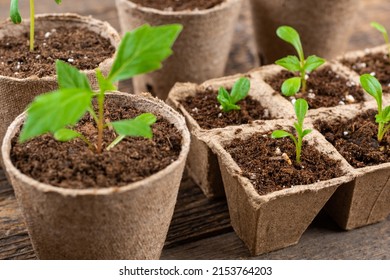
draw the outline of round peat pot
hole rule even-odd
[[[168,11],[145,7],[128,0],[116,0],[121,28],[123,33],[147,23],[153,26],[158,25],[178,23],[183,25],[183,30],[173,47],[173,55],[164,62],[161,70],[151,73],[138,76],[133,79],[134,89],[136,93],[145,91],[149,91],[161,99],[165,100],[170,90],[176,82],[192,82],[199,83],[212,78],[223,76],[229,53],[233,37],[234,28],[240,11],[241,4],[241,0],[225,0],[220,4],[209,9],[201,10]]]
[[[263,64],[272,64],[277,60],[287,55],[291,55],[296,53],[293,47],[276,36],[276,32],[277,28],[282,25],[289,25],[296,29],[300,34],[305,55],[315,55],[330,59],[343,53],[347,45],[351,33],[353,29],[356,16],[361,1],[351,0],[329,0],[325,1],[321,0],[275,0],[271,1],[267,0],[251,0],[253,21],[258,52],[260,60]]]
[[[4,76],[0,72],[0,142],[3,138],[6,130],[9,125],[18,115],[24,111],[26,107],[37,95],[54,90],[58,87],[56,75],[46,76],[39,79],[36,75],[25,78],[19,78]],[[116,49],[120,41],[120,37],[114,28],[106,22],[101,21],[90,17],[84,17],[74,14],[43,14],[36,16],[35,27],[37,31],[44,30],[52,30],[64,26],[68,27],[85,28],[98,34],[102,37],[108,39],[112,46]],[[29,27],[29,20],[22,20],[22,24],[16,25],[9,20],[0,26],[0,42],[4,36],[17,36],[24,33],[28,33]],[[114,54],[110,57],[98,64],[103,73],[107,74],[112,65]],[[95,76],[95,69],[83,71],[88,77],[93,87],[98,85]],[[26,53],[29,52],[28,46],[26,46]]]
[[[10,126],[4,138],[2,149],[5,168],[13,186],[19,203],[22,209],[35,252],[40,259],[158,259],[161,253],[174,209],[187,155],[189,150],[190,136],[183,117],[161,101],[154,98],[131,95],[126,95],[137,110],[158,114],[175,126],[182,138],[181,152],[176,160],[160,171],[142,180],[120,187],[114,187],[98,189],[67,189],[41,183],[22,173],[15,167],[10,158],[11,142],[22,126],[26,113],[21,114]],[[112,96],[125,94],[115,92]]]

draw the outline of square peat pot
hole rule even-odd
[[[345,157],[353,169],[353,173],[355,178],[350,184],[345,184],[338,189],[327,204],[326,208],[329,213],[342,229],[349,230],[375,223],[385,220],[390,213],[390,161],[376,164],[370,164],[361,168],[360,166],[363,162],[362,157],[367,158],[368,153],[360,151],[358,147],[363,145],[365,139],[361,139],[355,145],[357,152],[347,150],[348,143],[353,141],[348,139],[349,135],[360,130],[367,129],[367,125],[360,126],[354,122],[354,118],[359,115],[367,118],[367,122],[371,122],[374,127],[378,125],[374,122],[377,108],[375,101],[372,102],[368,102],[361,106],[354,106],[345,110],[338,108],[326,112],[322,111],[317,112],[312,118],[314,126],[334,145],[341,155]],[[382,151],[388,153],[389,145],[389,136],[387,136],[387,144],[384,144]],[[339,131],[344,134],[346,141],[329,130]],[[375,143],[376,132],[368,140]]]
[[[203,139],[209,139],[208,135],[212,135],[218,131],[236,131],[242,124],[241,120],[244,120],[244,123],[262,121],[262,119],[270,119],[291,118],[294,114],[293,108],[285,106],[281,103],[275,101],[273,95],[268,91],[264,90],[264,84],[260,83],[258,78],[256,78],[256,70],[249,73],[230,76],[207,81],[200,85],[192,83],[177,83],[170,92],[166,101],[171,106],[183,114],[186,120],[187,125],[191,133],[191,144],[186,166],[189,174],[200,187],[205,195],[209,198],[219,197],[224,196],[224,190],[217,158]],[[245,116],[240,120],[227,121],[212,125],[203,123],[205,120],[220,121],[217,119],[226,114],[228,117],[231,112],[224,113],[220,110],[216,98],[219,87],[224,87],[230,91],[236,81],[243,76],[249,78],[251,83],[249,94],[245,101],[249,98],[253,101],[257,102],[257,106],[253,105],[251,112],[256,112],[256,116],[248,120],[247,116]],[[202,116],[202,108],[194,107],[193,103],[187,102],[190,98],[192,100],[200,95],[209,100],[203,107],[210,108],[213,112],[208,111]],[[239,102],[238,104],[243,108],[245,107]],[[240,110],[233,113],[237,115]]]
[[[349,52],[344,55],[337,58],[336,61],[346,67],[353,72],[357,79],[359,79],[359,76],[363,74],[372,74],[379,80],[382,85],[385,99],[390,100],[390,66],[389,45],[382,45],[377,47],[361,50]]]
[[[331,61],[326,63],[311,73],[307,80],[307,94],[298,93],[298,95],[287,97],[281,93],[281,88],[282,82],[289,78],[294,77],[291,73],[282,67],[276,64],[260,67],[258,71],[254,72],[253,75],[258,80],[262,87],[267,93],[275,98],[275,101],[287,108],[292,108],[296,99],[303,98],[309,103],[309,112],[314,112],[320,109],[325,108],[329,109],[335,107],[347,107],[358,103],[362,103],[372,98],[360,87],[359,76],[348,68],[336,61]]]
[[[337,152],[318,132],[314,131],[305,137],[306,145],[311,147],[320,157],[335,160],[338,165],[339,176],[325,180],[315,180],[314,183],[281,187],[279,190],[263,194],[256,190],[255,184],[248,172],[241,168],[235,159],[234,152],[229,152],[229,145],[238,139],[245,141],[254,137],[259,137],[255,143],[261,143],[261,139],[270,138],[270,134],[273,130],[290,128],[293,124],[292,120],[274,120],[258,124],[243,126],[239,133],[231,131],[215,132],[208,144],[218,156],[227,199],[231,222],[236,233],[244,242],[249,249],[252,255],[258,255],[293,245],[298,243],[302,235],[316,216],[340,185],[347,184],[353,180],[350,167],[347,163]],[[244,143],[241,149],[248,150],[245,162],[263,155],[255,153]],[[282,167],[275,175],[268,176],[267,181],[276,181],[279,176],[289,177],[288,173]],[[250,170],[265,169],[265,165],[251,165]],[[270,140],[273,141],[291,141],[291,139]]]

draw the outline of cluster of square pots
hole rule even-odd
[[[353,168],[313,125],[319,119],[331,122],[338,119],[349,120],[363,111],[377,108],[374,99],[366,94],[362,103],[315,109],[310,110],[305,121],[305,127],[315,129],[307,138],[308,143],[314,145],[318,151],[340,161],[344,176],[308,185],[301,185],[263,195],[259,195],[248,178],[242,176],[240,168],[225,148],[235,138],[246,139],[259,132],[265,134],[280,127],[287,128],[292,126],[295,116],[292,104],[280,95],[276,94],[274,89],[265,82],[265,78],[275,75],[283,69],[278,65],[259,67],[245,74],[251,81],[250,96],[260,102],[262,106],[268,109],[274,120],[258,120],[248,124],[209,129],[202,129],[190,112],[186,110],[182,103],[185,98],[210,88],[217,90],[221,86],[231,88],[240,75],[231,76],[207,81],[200,85],[188,83],[179,83],[170,91],[167,102],[183,114],[191,133],[191,144],[187,162],[187,171],[209,199],[226,195],[232,226],[237,234],[245,243],[254,256],[298,243],[301,236],[323,207],[342,229],[349,230],[375,223],[386,219],[390,212],[390,163],[360,168]],[[335,72],[349,81],[359,84],[359,75],[340,63],[343,58],[351,59],[363,56],[368,52],[386,52],[387,45],[364,51],[351,52],[342,57],[326,63]],[[390,98],[384,94],[384,103],[389,104]]]

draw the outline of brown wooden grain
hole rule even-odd
[[[251,259],[248,250],[236,235],[231,227],[226,203],[224,199],[210,200],[206,199],[196,185],[186,175],[182,183],[173,219],[161,259]],[[299,244],[291,247],[260,256],[253,259],[390,259],[390,217],[384,222],[347,232],[340,230],[326,214],[322,213],[315,220],[303,236]],[[20,210],[11,187],[7,182],[2,170],[0,170],[0,259],[34,259],[35,257]],[[371,47],[383,43],[381,35],[369,26],[369,22],[375,20],[390,28],[390,2],[386,0],[362,0],[364,4],[360,14],[360,20],[356,26],[356,31],[352,37],[349,46],[349,50]],[[257,65],[250,21],[248,4],[246,1],[236,29],[236,35],[226,72],[228,74],[247,71]],[[89,1],[64,1],[59,7],[51,0],[37,1],[37,13],[48,12],[74,12],[95,17],[110,22],[115,28],[119,27],[114,1],[110,0]],[[8,16],[9,0],[0,0],[0,19],[4,19]],[[28,14],[28,1],[20,1],[22,13],[25,18]],[[129,82],[122,84],[121,90],[131,91],[131,86]]]

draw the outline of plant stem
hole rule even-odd
[[[302,142],[302,137],[300,137],[298,136],[296,148],[296,159],[297,163],[300,163],[301,162],[301,158]]]
[[[97,152],[99,155],[102,151],[103,138],[104,122],[104,102],[105,96],[104,91],[101,90],[98,96],[97,95],[98,103],[98,111],[99,109],[98,116],[98,121],[97,125],[98,131],[97,148]]]
[[[35,9],[34,0],[30,0],[30,50],[31,52],[34,51],[34,46],[35,28]]]
[[[113,148],[125,138],[127,136],[120,135],[105,149],[108,151]]]
[[[383,138],[385,132],[384,125],[386,124],[382,123],[379,123],[378,126],[378,132],[377,136],[378,142],[381,142]]]

